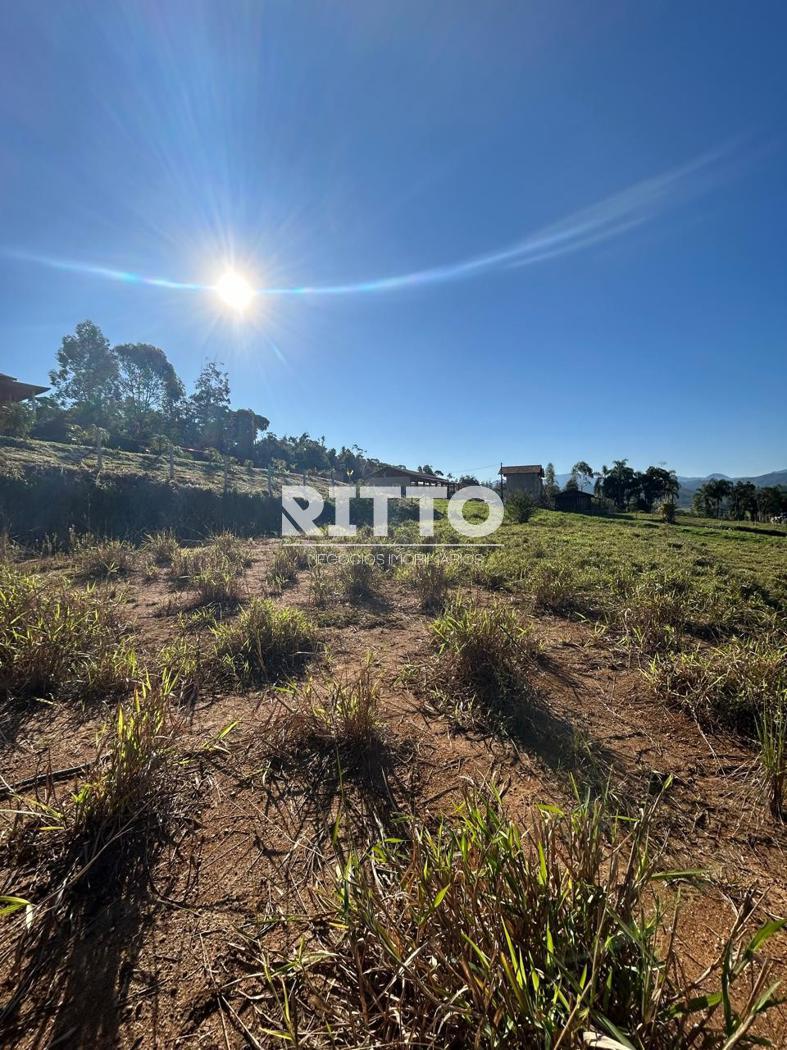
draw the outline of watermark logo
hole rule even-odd
[[[381,538],[389,535],[389,502],[403,498],[403,488],[396,486],[330,485],[328,495],[335,507],[334,522],[327,525],[327,535],[331,538],[350,540],[357,534],[357,525],[351,521],[352,501],[357,498],[372,500],[373,536]],[[504,506],[499,494],[487,486],[466,486],[454,493],[448,501],[448,521],[457,534],[470,540],[481,540],[493,534],[501,526],[504,515]],[[308,485],[292,485],[282,487],[282,536],[324,537],[324,531],[316,524],[325,509],[325,499],[317,489]],[[418,525],[420,537],[428,540],[434,536],[434,500],[449,498],[446,486],[405,486],[404,497],[418,502]],[[465,504],[473,501],[484,503],[489,510],[484,521],[468,521],[464,513]]]

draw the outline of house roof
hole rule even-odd
[[[436,485],[448,485],[452,483],[447,478],[440,476],[408,469],[404,467],[387,464],[380,464],[367,476],[367,480],[377,477],[389,478],[394,477],[401,477],[411,481],[416,481]]]
[[[500,473],[506,476],[516,474],[534,474],[543,477],[544,473],[543,468],[539,463],[532,465],[523,465],[501,466]]]
[[[38,395],[45,392],[50,388],[20,382],[13,377],[0,373],[0,402],[18,402]]]

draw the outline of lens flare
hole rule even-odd
[[[255,291],[247,280],[241,275],[233,271],[227,271],[217,282],[215,289],[224,304],[234,311],[241,313],[247,309],[255,295]]]

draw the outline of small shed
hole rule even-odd
[[[555,507],[558,511],[588,514],[593,514],[593,497],[590,493],[577,489],[569,489],[555,493],[554,500]]]
[[[20,402],[44,393],[50,388],[20,382],[15,378],[5,374],[0,373],[0,403],[5,403]]]
[[[500,472],[505,481],[505,494],[506,498],[517,493],[525,493],[535,499],[539,499],[543,491],[542,480],[544,476],[544,471],[542,466],[538,464],[532,465],[523,465],[501,466]]]
[[[384,487],[402,487],[407,486],[420,487],[443,486],[447,488],[449,497],[455,491],[456,483],[444,477],[413,470],[404,467],[381,464],[363,478],[363,484]]]

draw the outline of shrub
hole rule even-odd
[[[746,937],[749,911],[743,908],[715,965],[694,984],[687,979],[674,950],[682,935],[678,910],[666,915],[653,895],[662,874],[649,844],[654,805],[635,819],[621,820],[608,812],[603,800],[585,801],[569,812],[545,806],[528,836],[506,818],[498,797],[469,796],[457,812],[434,827],[415,818],[397,835],[382,838],[364,853],[341,858],[334,895],[319,901],[322,921],[312,925],[295,953],[260,953],[248,961],[264,986],[246,1001],[254,1002],[261,1031],[282,1031],[294,1045],[300,1041],[299,1017],[310,1017],[309,1042],[315,1046],[512,1047],[628,1046],[642,1050],[755,1045],[751,1022],[777,1002],[765,966],[756,974],[755,950],[784,924],[775,921]],[[720,983],[721,991],[708,993],[708,980]]]
[[[658,512],[663,522],[670,524],[674,524],[676,519],[676,506],[674,502],[665,501],[659,505]]]
[[[17,545],[11,538],[7,530],[0,530],[0,563],[4,564],[13,562],[16,558],[18,553],[18,549]]]
[[[526,493],[522,492],[518,492],[509,496],[506,500],[505,506],[506,518],[510,523],[526,523],[530,518],[536,507],[534,500]]]
[[[211,664],[219,675],[230,678],[244,685],[264,684],[277,678],[300,670],[313,655],[317,646],[316,631],[312,623],[298,610],[278,607],[270,600],[255,599],[232,621],[218,626],[213,630],[214,645],[209,657]]]
[[[458,600],[450,604],[443,615],[433,621],[431,628],[439,659],[439,672],[448,684],[447,688],[466,696],[477,709],[505,720],[521,716],[520,701],[534,695],[531,679],[534,665],[541,649],[532,633],[532,629],[521,624],[512,609],[499,603],[486,608],[474,606]]]
[[[734,639],[723,645],[667,654],[652,661],[645,674],[659,696],[687,707],[695,718],[705,724],[724,725],[751,735],[755,733],[758,720],[780,703],[787,690],[787,646],[777,638],[760,640]]]
[[[63,470],[59,467],[28,469],[18,476],[0,472],[0,523],[6,526],[14,537],[29,543],[40,542],[45,536],[62,543],[73,526],[80,532],[136,538],[163,529],[174,529],[181,538],[195,539],[211,530],[231,529],[241,535],[277,534],[281,524],[281,501],[262,492],[222,492],[196,485],[176,484],[140,475],[109,475],[98,480],[93,475],[73,470]]]
[[[99,598],[92,589],[73,591],[60,584],[45,587],[40,580],[0,565],[0,694],[10,699],[22,700],[41,697],[86,700],[110,698],[124,692],[137,674],[135,654],[116,617],[114,606],[103,597]]]

